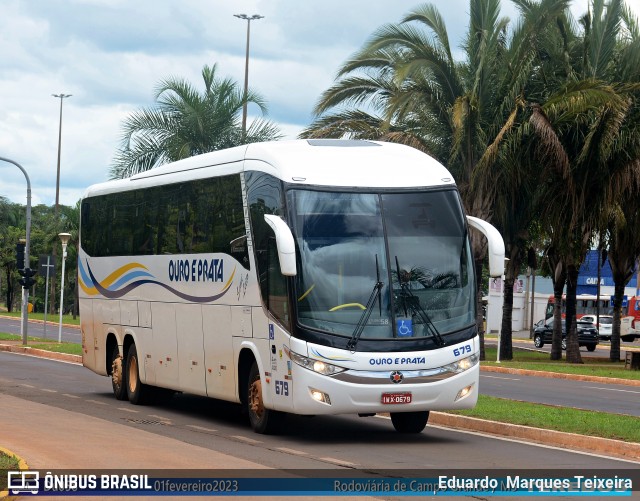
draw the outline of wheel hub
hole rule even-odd
[[[259,417],[261,416],[264,410],[264,407],[262,399],[261,382],[259,378],[251,384],[249,394],[249,407],[253,413]]]

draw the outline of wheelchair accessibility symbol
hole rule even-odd
[[[397,333],[398,337],[409,337],[413,336],[413,332],[412,321],[411,319],[397,319],[396,324],[397,322]]]

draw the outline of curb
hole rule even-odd
[[[594,382],[606,384],[618,384],[632,386],[640,386],[640,380],[634,380],[596,376],[581,375],[541,371],[526,369],[518,369],[502,367],[488,366],[482,366],[482,361],[480,370],[484,372],[489,372],[504,373],[522,375],[528,375],[549,378]]]
[[[623,441],[569,433],[520,425],[510,424],[439,412],[430,412],[429,423],[446,427],[486,433],[498,436],[524,440],[540,444],[573,450],[596,453],[628,460],[640,460],[640,444],[628,443]]]
[[[4,453],[5,455],[15,457],[18,461],[18,470],[28,470],[29,467],[25,460],[18,456],[10,450],[0,447],[0,452]],[[9,498],[9,491],[7,490],[5,491],[0,491],[0,499],[8,498],[9,499],[14,499],[13,497]]]

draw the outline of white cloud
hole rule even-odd
[[[179,2],[160,0],[3,0],[0,40],[0,156],[11,158],[24,166],[31,176],[33,203],[54,204],[58,139],[59,101],[50,94],[63,92],[74,95],[64,100],[63,113],[60,196],[61,203],[73,206],[88,185],[106,179],[119,139],[121,121],[128,113],[152,103],[156,83],[169,76],[181,76],[199,85],[203,65],[217,63],[219,74],[244,82],[246,22],[233,17],[235,13],[260,14],[265,18],[251,23],[250,86],[262,94],[269,104],[269,119],[277,121],[286,137],[293,138],[310,122],[314,105],[322,92],[330,86],[340,65],[384,23],[395,23],[422,1],[372,2],[368,0],[325,0],[321,2],[303,2],[291,0],[186,0]],[[454,46],[458,46],[468,22],[468,0],[433,1],[444,16]],[[14,166],[0,164],[0,195],[23,204],[27,198],[23,176]],[[587,0],[574,1],[574,12],[586,12]],[[511,3],[503,1],[504,13],[514,18],[516,11]],[[640,2],[635,0],[629,4],[639,13]]]

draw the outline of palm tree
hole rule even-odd
[[[506,189],[512,197],[521,171],[507,152],[518,145],[514,142],[505,143],[512,129],[524,120],[525,102],[522,96],[534,64],[538,37],[567,8],[568,0],[543,0],[540,5],[522,0],[523,21],[515,26],[510,37],[508,32],[509,20],[500,16],[499,0],[470,0],[469,30],[464,45],[464,61],[454,60],[445,24],[435,5],[423,5],[413,10],[398,24],[388,24],[377,30],[364,47],[341,67],[336,83],[322,95],[316,107],[317,119],[302,133],[302,137],[338,137],[373,138],[407,144],[429,153],[447,166],[455,177],[468,213],[486,220],[492,219],[502,230],[520,225],[509,221],[509,215],[530,215],[530,211],[513,211],[513,203],[501,206],[502,216],[496,216],[497,202],[504,194],[499,190]],[[515,229],[506,245],[513,259],[508,278],[513,284],[513,270],[519,269],[523,245],[521,232]],[[473,243],[477,274],[481,276],[484,249],[481,241],[475,238]],[[509,321],[504,342],[504,359],[511,358],[511,325]],[[477,324],[481,339],[481,359],[484,355],[481,308],[478,304]],[[528,203],[529,197],[520,197],[519,202]]]
[[[575,327],[575,297],[578,269],[594,236],[606,234],[610,216],[619,202],[623,186],[634,183],[638,173],[632,162],[637,134],[636,100],[638,76],[638,48],[637,25],[619,0],[613,0],[605,5],[604,0],[593,0],[588,13],[580,19],[584,32],[580,35],[571,32],[569,23],[563,31],[563,38],[557,46],[563,47],[564,54],[556,55],[555,72],[549,64],[544,74],[557,79],[554,85],[547,85],[554,93],[542,95],[531,122],[547,158],[549,185],[546,189],[554,203],[548,205],[543,214],[546,228],[554,228],[552,244],[567,277],[567,361],[581,362]],[[561,337],[558,324],[553,339]],[[560,355],[552,349],[552,358]],[[622,29],[626,22],[627,34]]]
[[[205,65],[202,71],[205,90],[201,93],[184,79],[172,78],[161,81],[155,92],[156,107],[136,111],[123,121],[122,143],[110,170],[111,178],[124,178],[165,163],[212,151],[240,145],[245,143],[279,139],[281,135],[276,125],[265,119],[256,119],[249,126],[244,141],[240,122],[244,100],[244,92],[233,79],[219,79],[216,75],[216,64],[212,67]],[[267,111],[266,102],[256,93],[250,90],[246,97],[247,102],[257,104],[263,114]]]

